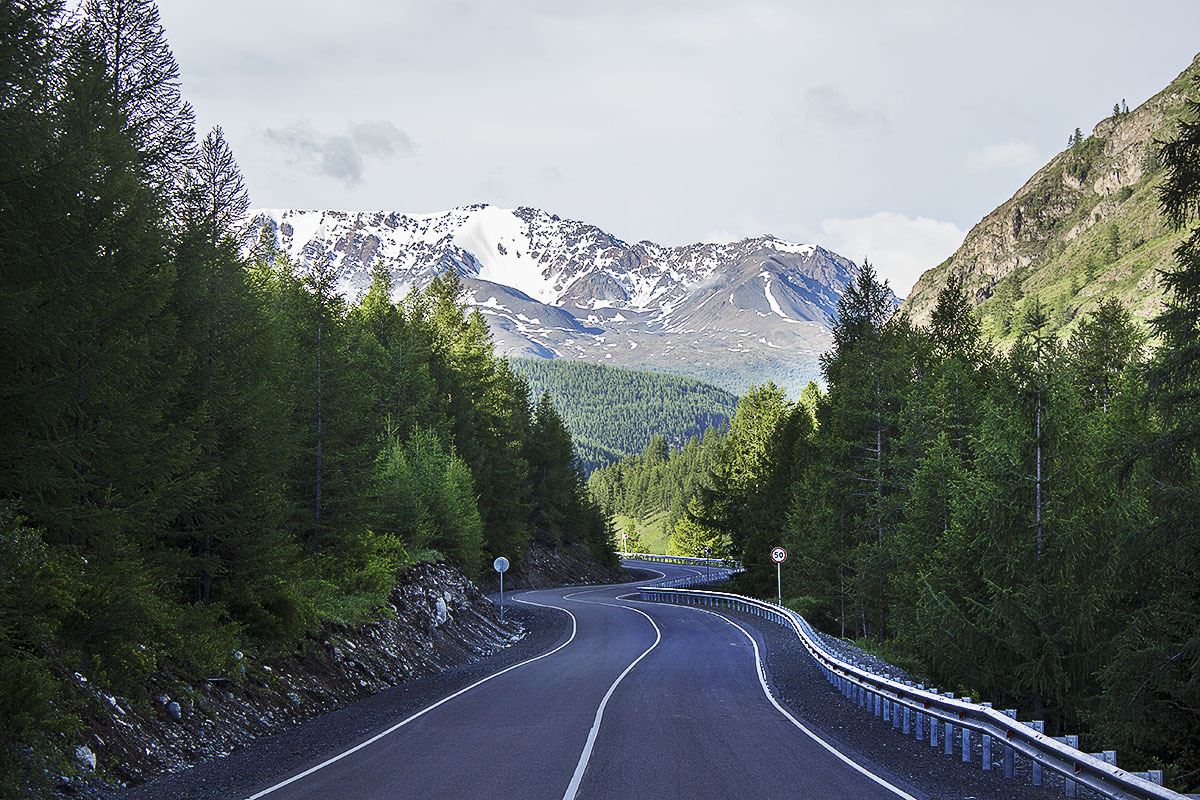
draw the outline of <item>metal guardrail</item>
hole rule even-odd
[[[1003,770],[1006,778],[1014,775],[1014,757],[1018,754],[1033,762],[1032,782],[1041,785],[1044,767],[1063,777],[1066,796],[1075,798],[1078,785],[1115,800],[1179,800],[1185,797],[1162,786],[1162,772],[1132,773],[1116,767],[1113,750],[1091,755],[1075,749],[1079,737],[1061,737],[1064,741],[1044,735],[1041,722],[1025,723],[1015,720],[1015,711],[1002,712],[983,704],[879,676],[839,658],[821,644],[814,630],[799,614],[774,604],[728,593],[649,585],[638,588],[642,600],[721,608],[747,612],[791,628],[831,682],[846,698],[907,734],[929,739],[930,746],[937,746],[940,732],[945,754],[954,754],[954,729],[958,728],[963,761],[971,761],[971,731],[981,735],[983,769],[991,770],[993,741],[1004,748]]]
[[[726,568],[734,572],[744,572],[741,562],[730,559],[716,559],[682,556],[636,553],[618,552],[622,558],[660,563],[675,564],[687,566],[709,566]]]
[[[663,556],[651,554],[632,554],[624,557],[628,559],[632,559],[704,568],[705,572],[676,578],[655,581],[653,586],[665,588],[685,588],[704,584],[721,582],[730,579],[733,575],[745,571],[740,562],[727,559],[708,559],[678,556]]]

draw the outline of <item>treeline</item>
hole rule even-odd
[[[660,437],[673,447],[681,447],[689,438],[728,421],[736,405],[736,396],[714,386],[689,378],[667,374],[618,368],[578,361],[530,359],[513,359],[511,363],[513,370],[527,379],[535,396],[548,392],[572,434],[581,463],[586,473],[646,449],[654,437]]]
[[[1092,732],[1091,745],[1116,744],[1127,754],[1165,766],[1187,787],[1200,785],[1200,400],[1200,225],[1176,250],[1177,268],[1162,275],[1170,301],[1152,325],[1159,343],[1151,352],[1130,314],[1116,301],[1106,302],[1064,342],[1051,334],[1045,310],[1034,304],[1012,349],[999,353],[983,336],[968,297],[956,279],[941,292],[929,328],[914,327],[904,314],[892,314],[887,287],[867,263],[839,302],[833,349],[821,360],[828,390],[809,408],[767,387],[744,396],[730,431],[744,430],[742,448],[727,448],[693,517],[729,540],[748,568],[747,589],[772,595],[775,575],[767,554],[776,543],[788,548],[782,583],[790,602],[826,631],[872,640],[940,684],[1045,718],[1052,732]],[[1177,228],[1192,224],[1200,201],[1200,180],[1193,168],[1200,156],[1200,103],[1192,100],[1191,119],[1160,152],[1169,172],[1160,197],[1166,217]]]
[[[90,686],[144,700],[147,675],[169,663],[174,675],[238,675],[234,653],[286,649],[325,620],[360,621],[387,598],[399,568],[441,552],[475,575],[494,554],[519,562],[530,543],[586,542],[599,559],[612,561],[607,520],[587,495],[566,429],[547,397],[531,406],[527,383],[494,356],[486,322],[476,313],[466,316],[457,279],[449,274],[397,305],[384,268],[360,303],[349,305],[336,293],[329,261],[291,264],[268,234],[246,251],[237,238],[248,203],[239,170],[218,127],[198,143],[155,6],[144,0],[92,0],[78,13],[66,13],[59,2],[9,2],[0,9],[0,405],[0,792],[29,793],[44,771],[40,756],[66,750]]]

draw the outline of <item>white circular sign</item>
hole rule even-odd
[[[509,567],[509,561],[504,557],[497,557],[493,564],[495,570],[499,573],[504,573]]]
[[[776,547],[771,552],[771,559],[776,563],[781,563],[785,561],[787,557],[787,554],[785,549],[781,547]]]

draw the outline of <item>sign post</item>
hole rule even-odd
[[[627,542],[628,538],[628,532],[622,532],[623,556],[628,556],[628,546]]]
[[[706,581],[711,581],[710,573],[711,567],[711,547],[705,547],[706,569]]]
[[[778,604],[782,607],[781,580],[781,564],[786,560],[787,556],[786,550],[782,547],[775,547],[771,552],[771,559],[777,564],[777,594]]]
[[[495,571],[499,572],[500,590],[500,603],[499,607],[500,621],[503,624],[503,574],[509,567],[509,561],[502,556],[495,559],[493,564]]]

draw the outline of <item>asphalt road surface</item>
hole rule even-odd
[[[893,777],[872,773],[824,743],[774,701],[762,672],[758,644],[744,628],[715,613],[690,607],[637,602],[631,596],[637,583],[614,586],[529,591],[506,595],[505,602],[522,602],[556,609],[572,618],[566,635],[546,653],[498,672],[411,715],[356,746],[262,787],[249,798],[367,800],[410,798],[613,798],[812,798],[858,800],[913,798]],[[695,571],[671,565],[646,565],[670,578]]]

